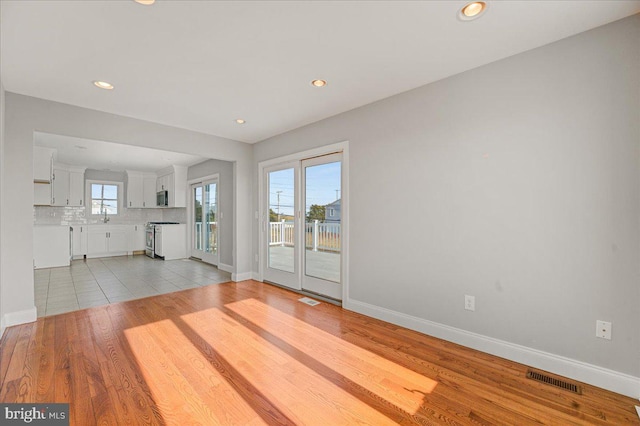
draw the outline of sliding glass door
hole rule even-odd
[[[217,265],[219,257],[218,248],[218,184],[217,180],[210,180],[205,182],[193,184],[191,186],[191,197],[192,225],[191,236],[191,256],[212,264]]]
[[[264,169],[263,208],[262,216],[263,234],[263,279],[278,284],[299,290],[303,290],[338,300],[342,299],[341,269],[342,253],[341,244],[342,154],[337,153],[300,161],[295,161]]]

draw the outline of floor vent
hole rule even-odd
[[[579,385],[552,377],[547,375],[543,373],[532,370],[528,370],[526,376],[527,378],[558,387],[565,390],[578,394],[582,394],[582,391]]]
[[[297,299],[301,302],[306,304],[310,306],[315,306],[320,304],[322,302],[319,302],[310,298],[306,297],[302,297],[304,298]]]

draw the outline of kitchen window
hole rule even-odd
[[[122,191],[121,190],[121,184],[114,182],[89,182],[91,203],[90,206],[92,215],[117,215],[119,210],[119,204]]]

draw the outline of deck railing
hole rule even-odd
[[[305,223],[305,248],[315,251],[325,251],[340,252],[341,248],[341,223],[322,223],[315,219],[314,221]],[[270,222],[269,229],[269,245],[274,246],[294,247],[294,235],[294,222],[283,221],[279,222]]]
[[[203,232],[202,226],[202,222],[195,222],[195,233],[194,237],[195,239],[194,244],[195,248],[199,250],[214,251],[217,247],[217,222],[208,222],[209,227],[208,231],[208,235],[209,243],[208,247],[203,247],[203,240],[202,236]]]

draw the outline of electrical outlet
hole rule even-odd
[[[475,296],[465,295],[465,304],[464,306],[465,310],[474,311],[475,311]]]
[[[611,322],[601,321],[602,320],[597,320],[596,325],[596,337],[602,338],[604,339],[611,340],[612,324]]]

